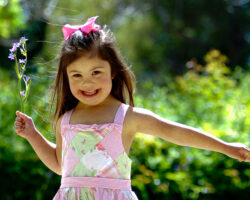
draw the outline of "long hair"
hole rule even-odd
[[[69,39],[64,41],[59,58],[59,62],[58,66],[57,73],[52,93],[51,104],[50,111],[56,98],[55,110],[53,115],[53,119],[52,128],[61,115],[62,115],[67,111],[73,109],[77,105],[78,101],[72,94],[70,90],[68,78],[67,73],[67,66],[82,56],[86,55],[90,55],[91,57],[98,56],[102,59],[108,61],[111,67],[111,74],[114,78],[112,80],[112,86],[111,95],[122,102],[122,103],[126,103],[126,99],[129,98],[129,105],[134,106],[134,102],[133,95],[135,88],[136,79],[134,74],[131,70],[126,64],[120,53],[115,45],[115,39],[112,32],[104,25],[104,28],[98,31],[92,31],[87,34],[85,34],[79,30],[70,36]]]

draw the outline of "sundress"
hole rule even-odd
[[[124,118],[129,107],[127,104],[121,103],[116,113],[115,118],[113,123],[97,124],[85,125],[87,124],[69,124],[73,109],[65,113],[62,119],[61,125],[62,143],[62,171],[61,186],[52,200],[138,200],[135,192],[131,190],[131,182],[130,178],[131,174],[131,167],[132,161],[128,156],[124,149],[121,136]]]

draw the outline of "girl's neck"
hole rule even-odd
[[[87,105],[80,102],[78,102],[78,103],[74,110],[80,110],[91,111],[98,110],[109,107],[113,105],[113,106],[117,104],[122,103],[120,101],[115,98],[111,95],[109,95],[104,101],[97,105]]]

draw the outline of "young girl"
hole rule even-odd
[[[209,134],[187,126],[167,120],[146,109],[134,107],[133,96],[135,77],[131,70],[126,66],[114,44],[112,32],[105,27],[103,29],[95,23],[96,17],[92,17],[83,25],[78,26],[64,25],[63,32],[65,41],[62,48],[52,101],[56,98],[56,106],[54,115],[56,138],[56,145],[46,140],[34,125],[32,118],[18,111],[16,113],[15,129],[16,133],[27,139],[43,163],[56,173],[62,175],[61,186],[53,200],[68,200],[72,199],[97,200],[138,200],[135,194],[131,189],[130,173],[132,160],[128,157],[131,144],[136,132],[154,135],[168,141],[184,146],[188,146],[220,152],[240,161],[250,161],[249,155],[250,149],[241,143],[227,143]],[[126,98],[129,98],[129,105],[126,104]]]

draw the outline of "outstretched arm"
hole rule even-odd
[[[17,115],[15,123],[15,130],[17,134],[26,139],[27,139],[30,144],[42,162],[49,168],[53,171],[58,174],[61,174],[61,138],[59,125],[60,120],[58,120],[56,131],[56,141],[57,145],[49,141],[36,129],[34,124],[32,118],[18,111],[17,110],[16,115]]]
[[[137,108],[133,107],[133,120],[136,133],[137,132],[148,134],[159,137],[163,139],[179,145],[186,146],[215,151],[225,154],[230,157],[237,159],[240,161],[246,161],[250,162],[250,149],[246,145],[239,143],[228,143],[203,131],[178,123],[165,119],[161,117],[146,109],[141,108]]]

